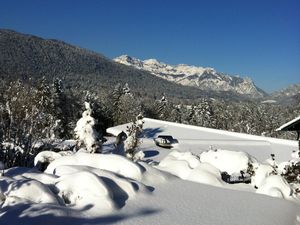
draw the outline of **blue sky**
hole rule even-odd
[[[110,58],[126,54],[142,59],[153,58],[171,64],[183,63],[193,65],[212,67],[221,72],[251,77],[259,87],[269,92],[282,88],[294,83],[300,83],[300,0],[292,0],[194,0],[177,1],[165,0],[81,0],[23,0],[0,0],[0,27],[12,29],[20,32],[32,34],[46,38],[54,38],[102,53]]]

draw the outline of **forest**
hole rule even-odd
[[[32,164],[33,157],[42,149],[33,147],[35,142],[41,139],[57,140],[75,139],[74,128],[84,109],[84,102],[88,102],[91,107],[91,113],[96,122],[94,126],[100,136],[105,135],[105,130],[109,127],[134,121],[137,115],[141,114],[145,117],[187,124],[231,131],[278,138],[295,139],[295,133],[279,132],[274,130],[300,114],[300,105],[283,106],[278,104],[264,104],[252,101],[228,101],[210,98],[201,98],[191,101],[169,98],[164,95],[157,97],[138,96],[132,93],[128,84],[118,84],[111,90],[101,94],[98,94],[66,85],[59,77],[49,81],[44,77],[36,80],[30,78],[8,82],[2,80],[0,86],[0,136],[1,160],[5,162],[5,157],[14,158],[10,166],[17,164],[25,165]],[[15,151],[7,151],[8,147]],[[11,156],[8,152],[13,152]]]

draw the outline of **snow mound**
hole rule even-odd
[[[39,168],[41,168],[43,164],[49,164],[56,159],[57,159],[61,157],[62,157],[62,155],[58,153],[51,151],[43,151],[39,153],[38,153],[34,159],[34,166],[35,166]]]
[[[256,160],[256,159],[252,157],[247,153],[246,152],[232,151],[231,151],[219,149],[215,150],[211,150],[201,153],[200,157],[200,161],[203,162],[209,163],[220,170],[222,172],[226,172],[230,175],[234,174],[238,174],[242,171],[246,172],[248,169],[249,165],[257,161]]]
[[[261,187],[264,182],[265,179],[269,176],[275,173],[275,171],[273,167],[269,165],[261,164],[259,164],[254,167],[254,174],[251,178],[251,183],[256,187]]]
[[[165,172],[153,166],[141,161],[139,164],[144,167],[145,171],[143,175],[142,182],[143,184],[151,186],[163,183],[175,177],[171,174],[167,172]]]
[[[114,197],[116,197],[122,192],[130,197],[135,195],[137,190],[137,189],[141,189],[141,185],[138,187],[136,186],[137,184],[125,178],[121,177],[116,174],[112,172],[95,168],[87,166],[63,165],[65,166],[60,166],[55,169],[55,174],[59,176],[63,177],[66,175],[70,175],[75,174],[81,172],[89,172],[94,174],[100,177],[106,183],[110,184],[114,184],[115,185],[110,185],[111,190],[114,192]]]
[[[51,174],[47,174],[40,172],[25,172],[19,175],[15,175],[11,176],[10,177],[17,180],[25,179],[23,178],[35,180],[40,182],[50,187],[54,185],[57,179],[57,176]]]
[[[64,175],[59,178],[60,181],[56,183],[56,187],[57,187],[59,191],[59,195],[64,199],[65,203],[72,207],[79,209],[83,207],[90,206],[92,210],[96,213],[97,212],[110,211],[115,208],[114,202],[112,198],[112,194],[109,187],[105,183],[100,177],[90,172],[83,171],[85,172],[79,172],[74,174]]]
[[[190,152],[183,152],[173,151],[162,160],[157,168],[170,173],[179,177],[182,179],[193,181],[195,182],[207,184],[215,186],[222,186],[224,182],[222,180],[220,171],[215,167],[207,163],[201,163],[198,157],[194,155]]]
[[[135,163],[121,156],[112,154],[92,154],[81,152],[75,154],[70,156],[65,156],[57,159],[52,162],[47,168],[45,172],[47,173],[54,174],[55,170],[58,166],[67,165],[77,165],[88,166],[109,171],[116,173],[125,177],[133,179],[139,181],[142,179],[142,175],[144,171],[142,167]]]
[[[256,193],[268,195],[273,197],[277,197],[286,199],[290,199],[292,194],[292,190],[291,187],[283,177],[278,175],[271,175],[266,178],[262,184],[257,190]]]
[[[1,191],[5,196],[10,197],[15,197],[27,200],[36,203],[37,203],[60,204],[58,199],[55,195],[47,186],[40,182],[35,180],[25,178],[21,179],[14,179],[7,177],[2,177],[0,181],[1,185]],[[9,201],[4,203],[4,205],[10,204],[9,203]]]
[[[224,185],[224,183],[221,178],[221,174],[219,170],[210,164],[208,163],[201,163],[200,165],[193,170],[192,171],[189,175],[187,179],[188,180],[196,182],[220,187]]]
[[[194,169],[201,164],[198,157],[194,155],[190,152],[181,152],[174,150],[169,154],[159,163],[159,167],[158,168],[164,171],[166,171],[179,177],[182,179],[187,179],[187,178],[192,171]]]

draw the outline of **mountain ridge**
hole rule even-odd
[[[150,59],[142,60],[126,55],[121,55],[113,60],[125,65],[132,66],[136,68],[141,70],[145,70],[157,76],[167,80],[187,86],[197,87],[201,90],[212,91],[231,91],[238,94],[243,95],[249,96],[253,98],[264,98],[267,94],[263,90],[257,87],[249,77],[243,78],[238,76],[234,76],[223,73],[217,72],[214,68],[208,67],[191,66],[184,64],[172,65],[161,62],[155,59]]]
[[[17,79],[22,79],[29,76],[35,80],[44,76],[46,79],[51,80],[56,77],[64,78],[68,86],[79,88],[81,90],[89,90],[93,92],[106,94],[113,89],[114,86],[119,83],[123,84],[128,83],[134,93],[152,98],[159,97],[163,94],[171,98],[186,99],[194,99],[206,97],[212,97],[234,99],[241,99],[241,97],[230,92],[213,92],[201,91],[197,88],[189,87],[174,83],[158,77],[146,71],[142,71],[116,62],[98,53],[66,43],[62,41],[54,39],[46,39],[33,35],[20,33],[12,30],[4,29],[0,29],[0,76],[3,81],[9,81]]]
[[[55,77],[60,77],[67,81],[66,86],[75,87],[81,90],[88,90],[98,93],[107,93],[118,83],[128,83],[134,93],[153,98],[159,97],[163,94],[170,98],[187,99],[194,99],[206,97],[213,98],[221,98],[229,100],[248,100],[252,98],[230,90],[226,91],[219,90],[211,91],[210,89],[202,90],[195,86],[185,86],[181,84],[166,80],[163,76],[170,76],[166,72],[161,74],[160,77],[148,71],[139,69],[116,62],[100,53],[69,44],[63,41],[54,39],[46,39],[30,34],[25,34],[12,30],[0,28],[0,76],[3,81],[9,81],[29,76],[35,79],[45,76],[49,81]],[[193,71],[195,70],[199,73],[203,71],[201,76],[203,79],[216,78],[215,74],[222,78],[223,73],[217,73],[213,68],[207,67],[202,68],[179,64],[176,71],[182,71],[189,67],[190,71],[188,78],[193,79],[195,75]],[[177,74],[173,71],[177,78],[184,80],[187,76],[181,72]],[[147,61],[148,65],[159,64],[157,60],[151,59]],[[165,64],[168,73],[174,69]],[[239,82],[238,77],[231,82]]]
[[[273,92],[270,96],[273,99],[279,102],[287,104],[291,103],[292,104],[299,104],[300,102],[300,83],[296,83],[298,84],[293,84],[286,87],[278,91]]]

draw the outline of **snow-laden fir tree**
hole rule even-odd
[[[123,93],[126,95],[132,95],[131,90],[129,87],[128,83],[126,83],[123,88]]]
[[[195,121],[195,124],[199,126],[208,127],[215,127],[214,114],[212,107],[211,101],[208,99],[204,98],[202,99],[201,99],[199,104],[195,107],[194,108],[193,121]]]
[[[170,114],[172,110],[172,105],[168,102],[167,98],[163,95],[161,99],[157,102],[157,104],[156,109],[157,107],[158,118],[162,120],[170,120]]]
[[[129,89],[128,84],[126,84],[123,89],[123,92],[122,96],[120,96],[118,104],[115,110],[117,110],[117,114],[116,121],[117,124],[122,124],[135,121],[135,116],[141,112],[141,105],[140,101],[136,99],[132,93],[130,91],[130,87]]]
[[[140,139],[141,136],[143,131],[143,126],[144,120],[143,122],[143,117],[140,113],[136,118],[136,121],[129,126],[126,131],[128,137],[127,138],[124,143],[124,148],[126,157],[134,161],[136,161],[140,160],[144,158],[144,153],[139,149],[138,148],[141,142]]]
[[[78,143],[77,144],[78,147],[85,147],[86,151],[91,152],[89,153],[101,152],[102,148],[102,145],[100,139],[99,134],[94,128],[96,121],[91,115],[92,113],[92,109],[89,102],[85,102],[85,109],[86,109],[82,114],[82,118],[78,120],[77,125],[76,123],[76,128],[74,129],[76,138]]]

